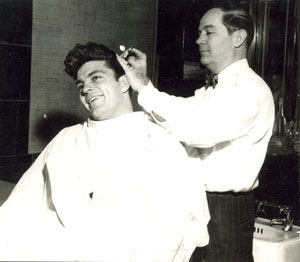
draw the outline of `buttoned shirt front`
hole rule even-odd
[[[265,157],[274,122],[274,103],[272,93],[267,85],[249,66],[247,60],[243,59],[230,65],[218,74],[218,83],[215,88],[201,88],[195,91],[194,96],[187,98],[175,97],[159,91],[150,83],[141,90],[138,97],[139,104],[150,112],[155,112],[167,121],[157,122],[181,141],[190,146],[198,148],[203,160],[199,164],[200,175],[205,175],[206,186],[208,191],[232,191],[237,192],[251,190],[258,186],[258,174]]]

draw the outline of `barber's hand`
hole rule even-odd
[[[126,50],[120,55],[116,55],[119,62],[123,68],[126,74],[129,79],[132,89],[138,92],[140,91],[143,86],[147,85],[150,80],[149,79],[147,75],[147,55],[135,48],[130,48]]]

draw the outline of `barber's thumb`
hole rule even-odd
[[[118,61],[125,71],[127,71],[128,67],[127,62],[117,54],[116,53],[116,57]]]

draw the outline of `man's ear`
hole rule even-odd
[[[235,47],[238,48],[242,46],[246,41],[247,37],[247,31],[245,29],[241,29],[239,30],[238,30],[234,32],[235,36]]]
[[[129,90],[130,86],[128,77],[126,75],[122,75],[119,79],[120,80],[118,80],[121,86],[121,89],[123,93],[127,92]]]

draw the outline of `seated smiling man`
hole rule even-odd
[[[75,79],[81,103],[90,114],[89,119],[79,124],[64,129],[50,142],[37,159],[18,182],[9,198],[0,209],[0,260],[41,260],[96,261],[107,262],[126,261],[147,262],[188,261],[196,246],[205,246],[208,242],[207,225],[209,216],[204,188],[199,188],[201,177],[194,170],[194,162],[187,155],[181,144],[159,126],[149,121],[145,112],[134,112],[129,94],[130,88],[128,80],[113,51],[100,44],[90,42],[85,45],[77,44],[68,54],[65,60],[65,71]]]

